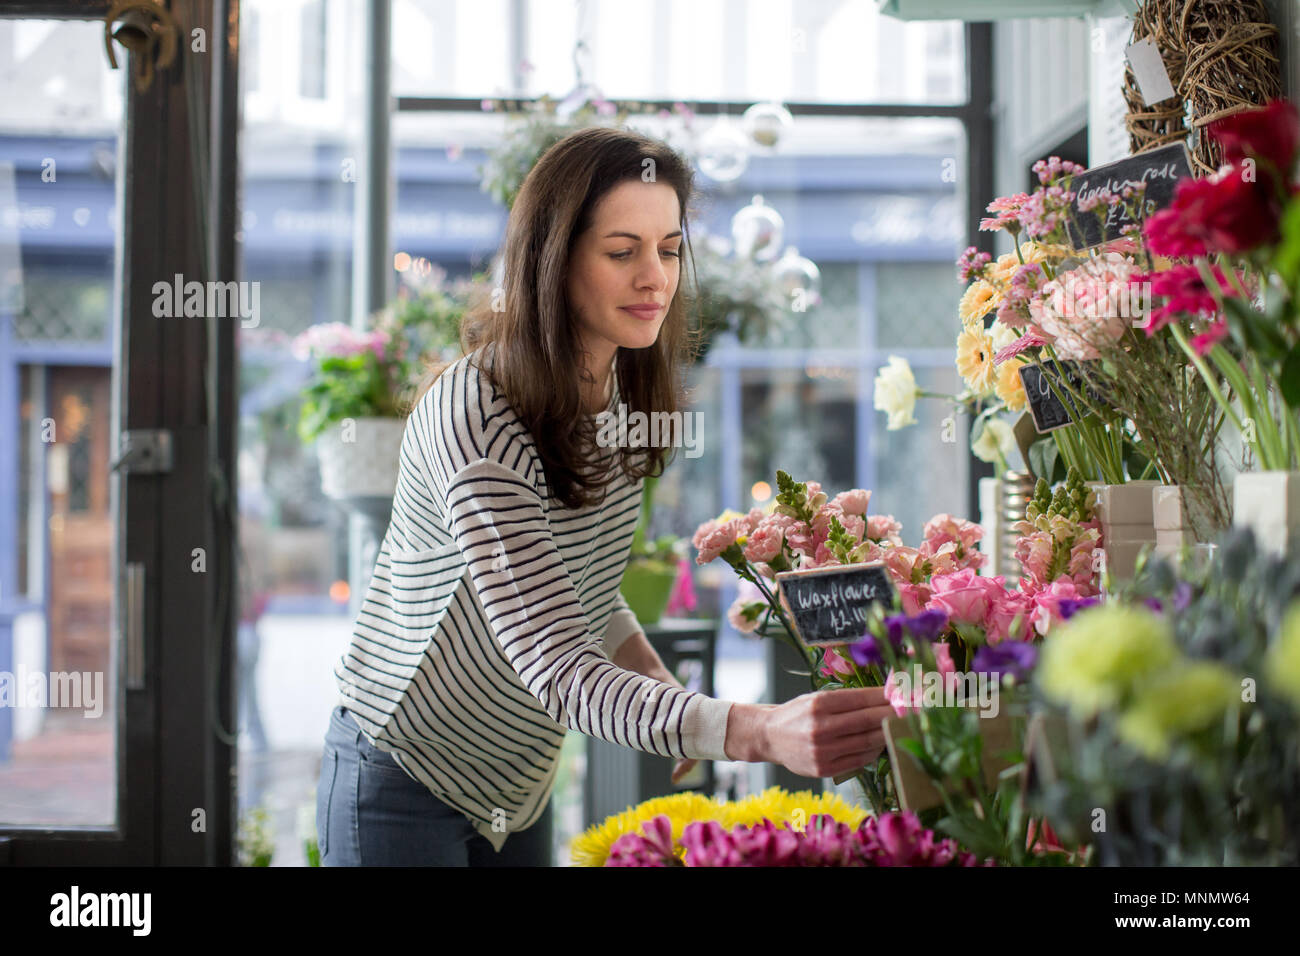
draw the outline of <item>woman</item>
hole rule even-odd
[[[464,357],[442,370],[416,403],[406,426],[392,519],[348,649],[334,670],[343,696],[327,734],[316,818],[323,865],[548,865],[551,853],[549,798],[565,728],[678,760],[678,777],[697,759],[775,761],[809,777],[833,775],[871,762],[884,747],[879,722],[891,713],[879,688],[808,695],[778,706],[732,703],[685,691],[663,666],[619,593],[646,475],[661,473],[667,448],[599,448],[596,416],[625,402],[629,411],[677,411],[679,372],[688,356],[686,314],[677,293],[693,185],[690,167],[666,145],[627,131],[595,127],[572,134],[548,150],[525,180],[510,214],[504,249],[504,297],[471,313],[461,330]]]

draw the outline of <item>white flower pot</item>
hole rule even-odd
[[[1300,526],[1300,471],[1266,471],[1236,474],[1234,481],[1233,526],[1248,527],[1254,532],[1257,545],[1264,550],[1279,556],[1286,554],[1289,539]]]
[[[400,460],[400,448],[406,422],[402,418],[356,418],[333,424],[316,440],[320,466],[322,490],[330,498],[391,497],[395,490]]]
[[[1097,502],[1096,515],[1100,522],[1105,569],[1115,581],[1131,579],[1135,572],[1138,557],[1146,547],[1153,549],[1157,542],[1153,501],[1160,482],[1152,480],[1136,480],[1121,484],[1086,483],[1096,492]]]

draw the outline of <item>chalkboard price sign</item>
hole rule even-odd
[[[1023,364],[1018,371],[1025,391],[1034,425],[1039,433],[1045,433],[1069,424],[1083,417],[1076,408],[1072,393],[1085,395],[1092,404],[1102,404],[1106,400],[1095,389],[1088,387],[1077,364],[1072,362],[1053,361],[1043,365]],[[1064,404],[1057,394],[1058,390],[1065,399]]]
[[[777,579],[782,601],[791,614],[800,637],[807,646],[814,647],[840,645],[861,639],[866,631],[868,607],[875,604],[893,607],[894,591],[887,569],[882,563],[876,562],[779,573]]]
[[[1180,180],[1193,176],[1189,155],[1185,143],[1175,144],[1148,151],[1088,170],[1075,176],[1071,185],[1076,197],[1067,228],[1074,249],[1081,250],[1121,237],[1123,227],[1136,223],[1122,205],[1110,208],[1104,222],[1099,214],[1102,207],[1086,212],[1079,210],[1078,203],[1096,196],[1103,188],[1119,196],[1125,187],[1146,183],[1142,213],[1144,218],[1172,204],[1175,188]]]

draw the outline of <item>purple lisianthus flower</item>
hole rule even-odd
[[[883,666],[884,659],[878,639],[873,635],[868,634],[861,640],[849,645],[850,654],[855,662],[862,667],[877,665]]]
[[[971,665],[972,672],[981,673],[1011,674],[1018,681],[1023,681],[1033,669],[1037,658],[1037,648],[1028,642],[1011,640],[1002,642],[998,645],[982,647],[975,655]]]
[[[1156,613],[1163,613],[1163,603],[1159,598],[1151,597],[1144,600],[1144,606]]]
[[[1058,603],[1058,610],[1062,620],[1067,620],[1081,610],[1098,605],[1101,600],[1095,596],[1081,598],[1061,598]]]
[[[891,642],[897,648],[901,650],[903,637],[908,634],[919,640],[930,642],[935,640],[948,625],[948,615],[940,610],[931,608],[921,611],[918,615],[910,616],[903,614],[893,615],[884,619]]]
[[[1184,611],[1191,603],[1193,596],[1193,589],[1189,582],[1179,580],[1175,586],[1173,596],[1173,602],[1174,610],[1178,612]]]

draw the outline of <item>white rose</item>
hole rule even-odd
[[[904,358],[891,355],[888,359],[888,364],[880,369],[874,383],[874,409],[886,412],[889,418],[887,430],[898,430],[917,423],[913,413],[919,390],[908,361]]]

